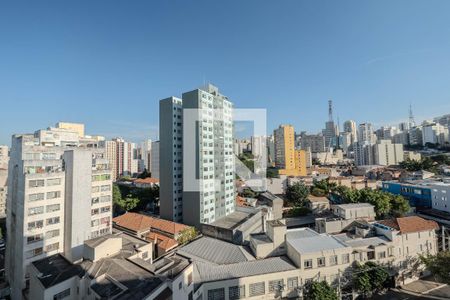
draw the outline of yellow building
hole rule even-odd
[[[305,150],[295,150],[295,134],[294,127],[290,125],[280,125],[274,132],[275,154],[275,166],[279,168],[279,175],[296,176],[307,176],[307,169],[306,164],[307,158],[307,154]]]
[[[85,132],[84,134],[85,129],[84,124],[78,123],[59,122],[56,124],[56,128],[66,129],[77,132],[79,137],[84,137]]]

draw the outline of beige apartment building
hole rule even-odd
[[[61,252],[68,261],[77,261],[82,258],[82,245],[85,240],[111,233],[112,187],[111,174],[108,163],[104,156],[104,149],[98,147],[98,137],[80,137],[78,132],[60,128],[51,128],[37,131],[33,134],[15,134],[12,140],[11,157],[9,164],[7,208],[7,223],[6,276],[11,289],[12,299],[21,299],[23,290],[29,282],[30,263]]]

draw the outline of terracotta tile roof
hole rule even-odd
[[[151,232],[146,236],[146,240],[155,242],[157,246],[165,250],[166,251],[171,249],[177,246],[178,242],[176,240],[160,234],[152,232]]]
[[[402,233],[409,233],[425,231],[438,229],[439,227],[435,221],[427,220],[417,216],[411,216],[407,217],[393,219],[379,221],[379,223],[392,228],[398,230]]]
[[[245,198],[237,195],[236,198],[236,205],[242,207],[249,207],[252,205],[250,205],[246,202]]]
[[[159,183],[159,179],[155,178],[154,178],[149,177],[144,179],[138,178],[140,179],[136,179],[133,181],[136,185],[136,183],[141,184],[155,184]]]
[[[114,224],[121,227],[137,232],[152,229],[168,233],[174,235],[178,234],[181,231],[189,227],[189,226],[182,224],[162,219],[160,219],[141,214],[130,212],[124,214],[113,219]]]

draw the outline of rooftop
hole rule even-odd
[[[438,224],[435,221],[427,220],[417,216],[410,216],[408,217],[390,219],[378,221],[378,223],[391,228],[391,229],[400,231],[402,233],[408,233],[419,232],[424,231],[435,230],[439,228]]]
[[[351,203],[349,204],[341,204],[335,205],[333,206],[338,207],[344,209],[361,208],[367,208],[372,207],[374,206],[368,203]]]
[[[172,235],[176,235],[181,231],[189,227],[189,226],[182,224],[141,214],[130,212],[124,214],[113,219],[114,225],[136,232],[138,232],[152,229],[168,233]]]
[[[310,202],[319,203],[329,203],[329,202],[328,198],[324,197],[319,197],[311,195],[310,196],[309,194],[308,199]]]
[[[205,262],[194,262],[194,269],[195,277],[197,283],[210,281],[221,280],[266,274],[286,271],[295,270],[297,269],[293,263],[287,257],[284,256],[280,257],[274,257],[263,259],[223,265],[216,265]]]
[[[220,240],[207,237],[201,237],[189,243],[178,250],[179,254],[189,257],[196,261],[201,261],[208,262],[220,265],[225,264],[239,263],[248,261],[254,259],[254,258],[246,248]]]
[[[381,245],[385,245],[391,242],[390,240],[383,236],[378,236],[363,238],[360,237],[356,238],[350,236],[345,233],[342,234],[334,235],[335,239],[336,238],[347,245],[352,247],[355,248],[364,247],[368,247],[372,246],[373,247]]]
[[[326,234],[316,234],[311,230],[304,232],[297,232],[293,233],[289,232],[286,237],[286,241],[300,253],[302,254],[319,252],[324,251],[337,249],[349,247],[334,237],[330,235]]]
[[[38,278],[46,289],[47,288],[60,283],[72,277],[77,276],[81,277],[85,274],[85,270],[79,265],[74,265],[67,261],[62,255],[57,254],[32,262],[33,266],[43,275]]]
[[[159,184],[159,179],[155,178],[147,177],[149,178],[140,179],[142,178],[135,179],[133,182],[138,184]]]
[[[244,223],[258,212],[259,211],[255,209],[250,212],[239,210],[237,210],[230,214],[215,221],[208,225],[210,225],[216,227],[228,229],[232,230],[238,227]]]

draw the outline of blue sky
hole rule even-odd
[[[156,138],[158,130],[158,100],[199,87],[206,81],[215,84],[240,108],[268,108],[268,129],[283,123],[292,123],[298,131],[319,132],[327,118],[327,99],[334,99],[335,115],[341,120],[354,119],[358,122],[369,121],[377,125],[394,124],[406,118],[410,102],[418,120],[450,112],[450,1],[162,1],[4,1],[0,2],[0,144],[9,144],[11,134],[29,132],[52,125],[60,120],[85,123],[89,134],[101,134],[108,137],[121,136],[137,141],[147,137]]]

